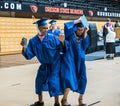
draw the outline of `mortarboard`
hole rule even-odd
[[[75,31],[79,28],[77,27],[84,28],[85,28],[83,24],[81,22],[79,23],[74,25],[74,29]]]
[[[84,25],[82,23],[78,23],[77,25],[76,23],[76,27],[79,27],[84,28]]]
[[[89,25],[86,17],[84,16],[86,15],[83,15],[80,20],[84,27],[85,27]]]
[[[76,24],[75,27],[78,28],[79,27],[84,28],[89,25],[87,20],[85,16],[83,16],[85,15],[81,16],[80,23]]]
[[[47,18],[41,18],[41,19],[33,23],[33,24],[37,24],[39,26],[37,27],[47,25],[47,22],[45,22],[49,19]]]
[[[48,23],[51,24],[56,24],[56,20],[52,20]]]

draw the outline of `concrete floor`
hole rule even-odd
[[[20,60],[17,60],[18,55],[17,55],[15,60],[20,61],[21,62],[15,62],[17,63],[16,65],[12,64],[10,66],[8,65],[3,66],[5,65],[1,62],[6,58],[1,57],[0,78],[0,106],[29,106],[29,105],[37,100],[37,95],[35,95],[34,90],[34,84],[36,73],[36,71],[39,65],[40,64],[35,61],[37,60],[32,61],[29,65],[28,61],[23,60],[19,59]],[[95,104],[95,106],[120,106],[120,57],[115,57],[115,59],[113,60],[100,59],[92,61],[86,61],[87,70],[88,82],[88,83],[85,95],[84,96],[84,102],[88,104],[91,104],[100,101],[99,103]],[[78,102],[77,103],[78,98],[78,94],[76,93],[70,92],[68,99],[72,106],[77,106]],[[44,96],[45,106],[53,106],[54,102],[54,98],[50,98],[48,93],[46,92],[43,93]],[[6,60],[6,61],[3,62],[7,63],[7,59],[9,60],[8,56]],[[63,96],[60,96],[60,100],[62,97]],[[94,55],[93,53],[92,57]]]

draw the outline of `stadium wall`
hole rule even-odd
[[[22,37],[26,37],[28,40],[35,35],[36,35],[37,31],[36,33],[36,26],[32,23],[34,22],[38,19],[24,18],[20,18],[0,17],[0,55],[8,54],[21,53],[21,49],[22,49],[20,45],[20,40],[21,42]],[[57,24],[63,31],[63,26],[65,22],[70,21],[68,20],[57,20]],[[104,24],[104,22],[90,21],[90,23],[95,23],[97,26],[97,28],[99,31]],[[49,19],[48,21],[50,21]]]

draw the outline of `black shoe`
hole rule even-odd
[[[60,106],[60,104],[59,103],[55,103],[54,106]]]
[[[29,106],[44,106],[44,102],[37,102],[39,101],[36,102],[33,104]]]

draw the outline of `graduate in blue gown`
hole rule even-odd
[[[47,33],[48,33],[49,36],[55,36],[57,39],[60,33],[63,37],[64,35],[61,31],[61,30],[56,28],[56,20],[52,20],[48,23],[50,24],[50,28]],[[57,68],[56,69],[57,71],[58,67],[55,66],[56,65],[61,64],[58,66],[62,66],[63,67],[59,67],[60,71],[61,70],[64,70],[64,69],[66,66],[64,66],[66,62],[67,61],[69,61],[71,60],[67,58],[69,60],[65,60],[67,59],[63,58],[64,55],[63,48],[60,48],[59,53],[58,53],[60,57],[61,58],[56,58],[56,62],[55,60],[54,62],[55,65],[53,66]],[[60,80],[61,79],[62,79],[61,84],[62,85],[61,88],[61,92],[64,92],[63,98],[61,102],[62,102],[62,106],[69,106],[71,105],[66,102],[63,101],[65,100],[63,100],[66,95],[66,94],[70,89],[66,87],[71,86],[71,84],[67,85],[68,86],[64,85],[64,79],[65,81],[64,77],[61,76],[64,76],[64,72],[62,73],[61,74]],[[65,42],[66,48],[68,46],[67,43],[68,42]],[[65,69],[67,71],[70,69],[68,69],[67,68]],[[65,52],[67,51],[65,47],[64,51],[65,49]],[[49,48],[46,49],[49,50]],[[73,86],[72,87],[76,84],[73,85],[72,83]],[[66,54],[68,53],[64,53]],[[70,73],[71,71],[69,71]],[[71,78],[73,78],[72,76]],[[72,70],[72,67],[71,69]],[[69,79],[69,76],[68,77]]]
[[[85,92],[87,81],[86,71],[85,58],[85,51],[89,44],[89,38],[87,34],[87,32],[89,29],[88,27],[83,25],[80,21],[80,17],[79,19],[65,23],[64,25],[65,41],[66,39],[69,43],[69,48],[67,53],[66,51],[66,56],[64,58],[68,59],[71,58],[71,62],[70,60],[68,61],[64,60],[66,61],[66,67],[69,69],[67,73],[66,69],[63,73],[65,74],[61,75],[65,78],[63,79],[68,79],[63,81],[65,81],[64,83],[67,88],[69,87],[72,91],[78,92],[80,94],[79,96],[78,103],[79,101],[79,106],[86,106],[86,104],[83,104],[83,95]],[[62,98],[65,100],[67,100],[67,97],[69,90],[66,94],[66,98]],[[70,78],[67,77],[69,76]],[[71,84],[72,86],[69,85]],[[63,76],[64,75],[66,76]]]
[[[57,39],[59,36],[60,33],[62,37],[63,35],[64,37],[64,35],[61,30],[56,28],[56,20],[52,20],[48,23],[50,24],[50,28],[47,33],[48,33],[49,36],[55,36]],[[63,58],[64,54],[63,56],[64,52],[65,49],[65,53],[67,51],[66,48],[63,50],[63,47],[59,49],[59,53],[57,54],[61,57],[57,58],[56,57],[56,61],[54,61],[54,65],[55,63],[54,67],[55,70],[55,67],[56,67],[56,71],[57,69],[59,68],[55,66],[56,65],[61,64],[58,66],[62,66],[63,67],[59,67],[60,71],[61,70],[64,70],[64,60],[67,61]],[[66,89],[66,87],[67,86],[61,86],[61,91],[62,93],[63,91],[65,96],[66,94],[69,89]],[[69,106],[69,104],[68,103],[64,103],[63,106]],[[63,80],[61,81],[61,85],[65,85],[64,84]],[[67,48],[67,42],[64,42],[66,46]],[[60,77],[60,79],[62,79],[64,78],[65,77]],[[49,50],[49,48],[46,49]],[[65,93],[64,90],[65,88],[66,90],[65,89]]]
[[[36,93],[38,96],[38,101],[31,105],[32,106],[43,106],[44,104],[43,100],[42,91],[49,91],[49,93],[51,97],[54,96],[55,98],[55,102],[54,106],[60,106],[58,98],[58,94],[59,96],[61,94],[60,87],[59,70],[60,72],[60,63],[56,64],[56,60],[59,59],[60,59],[59,50],[60,46],[63,46],[64,44],[64,38],[61,36],[60,36],[57,38],[53,36],[49,36],[47,33],[48,29],[47,22],[46,23],[47,19],[46,18],[42,18],[36,22],[35,23],[37,27],[38,34],[34,36],[34,37],[30,39],[28,45],[25,45],[24,38],[21,42],[21,44],[23,47],[22,53],[25,58],[29,60],[36,56],[36,57],[41,64],[38,70],[36,77],[35,87]],[[59,38],[61,39],[58,39]]]
[[[53,19],[54,20],[52,20],[49,22],[50,26],[50,28],[47,33],[49,34],[47,35],[54,36],[55,36],[57,39],[60,34],[63,35],[62,31],[59,29],[57,29],[56,23],[57,21]],[[60,50],[60,54],[64,54],[62,52],[62,47]],[[58,61],[59,61],[59,60],[58,59]]]
[[[63,106],[70,106],[72,105],[68,103],[67,98],[69,91],[71,90],[75,92],[76,91],[78,86],[77,81],[75,69],[76,68],[75,63],[73,49],[75,48],[72,48],[71,44],[72,43],[67,40],[65,40],[66,49],[64,53],[63,54],[61,65],[61,80],[62,84],[61,82],[61,87],[64,92],[64,94],[61,101],[62,105]]]
[[[52,20],[48,23],[50,24],[50,29],[48,31],[48,35],[54,36],[58,37],[59,33],[61,33],[61,32],[58,28],[57,30],[56,23],[58,21],[54,20]]]

